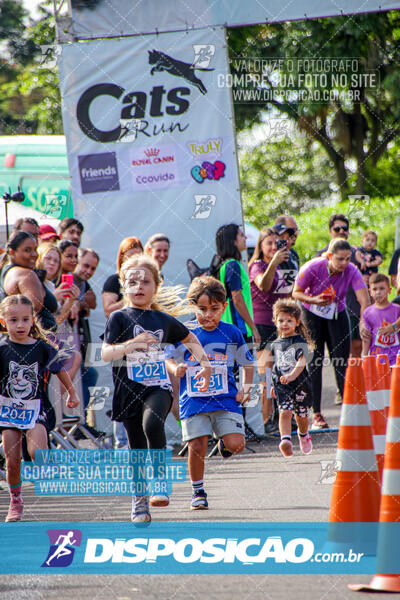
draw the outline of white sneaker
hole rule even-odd
[[[135,524],[143,524],[151,522],[151,517],[149,509],[149,496],[132,496],[132,508],[131,521]]]

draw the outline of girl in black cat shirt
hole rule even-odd
[[[114,390],[112,412],[112,420],[123,422],[127,433],[130,448],[141,449],[164,449],[166,444],[164,423],[172,404],[172,391],[165,363],[165,358],[162,348],[165,344],[175,344],[181,342],[190,349],[203,368],[197,376],[204,380],[200,391],[207,391],[212,368],[202,347],[194,334],[190,333],[186,326],[171,316],[192,312],[191,308],[183,302],[178,294],[179,288],[160,287],[161,278],[157,263],[152,258],[137,254],[125,261],[120,271],[120,280],[126,303],[126,307],[111,314],[107,322],[102,350],[102,357],[105,362],[113,362]],[[145,523],[151,521],[149,506],[166,506],[169,502],[168,496],[161,494],[151,496],[133,496],[132,519],[133,523]]]
[[[11,500],[5,522],[20,521],[23,513],[23,502],[21,492],[21,479],[20,474],[22,437],[25,432],[28,451],[34,461],[36,449],[46,449],[48,445],[47,433],[55,426],[55,416],[46,391],[46,376],[48,372],[55,373],[68,391],[67,406],[71,408],[78,406],[79,401],[68,373],[64,369],[64,364],[70,357],[62,358],[58,355],[58,349],[48,343],[44,333],[35,321],[32,302],[24,295],[15,295],[6,297],[0,304],[0,315],[1,329],[8,334],[0,343],[0,426],[6,460],[7,480],[9,485]]]

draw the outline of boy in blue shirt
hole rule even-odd
[[[180,415],[182,427],[183,441],[188,442],[188,465],[193,493],[190,510],[208,509],[207,495],[204,489],[204,461],[208,444],[208,437],[214,433],[219,439],[219,451],[224,458],[242,452],[245,443],[244,432],[244,424],[241,405],[249,400],[253,376],[253,357],[248,348],[239,329],[233,325],[219,321],[226,307],[226,292],[222,283],[210,276],[201,276],[193,280],[188,291],[189,302],[194,306],[198,320],[188,324],[189,329],[195,334],[204,348],[213,369],[209,387],[206,392],[200,392],[201,382],[198,377],[200,367],[193,355],[181,343],[174,347],[173,358],[166,359],[168,370],[180,379]],[[238,389],[235,378],[235,371],[239,365],[242,369],[242,387]]]

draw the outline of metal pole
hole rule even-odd
[[[395,249],[399,247],[400,243],[399,236],[400,238],[400,217],[397,216],[395,220],[395,239],[394,241]]]
[[[9,235],[8,218],[8,202],[9,201],[5,200],[5,210],[6,228],[6,235],[8,241]]]

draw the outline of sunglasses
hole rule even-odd
[[[337,233],[342,230],[342,231],[346,232],[350,229],[349,228],[346,224],[345,226],[337,226],[332,228],[332,230],[336,233]]]

